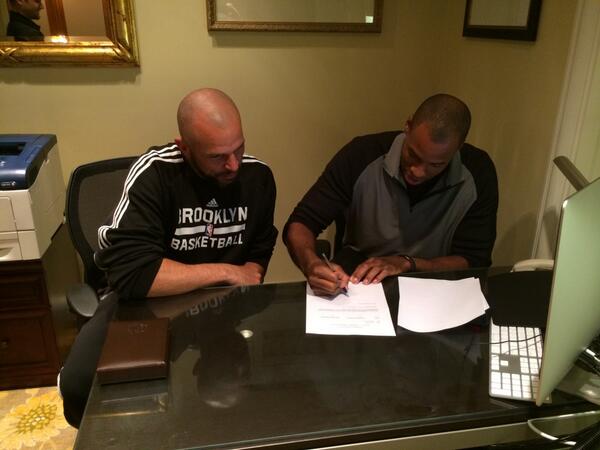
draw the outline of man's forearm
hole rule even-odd
[[[336,295],[342,290],[346,289],[349,279],[349,277],[339,265],[332,263],[326,263],[315,251],[316,238],[312,231],[304,225],[300,223],[295,222],[288,225],[285,242],[291,257],[297,266],[301,269],[314,293],[318,295]]]
[[[315,252],[316,238],[312,231],[304,225],[297,222],[292,222],[287,229],[286,244],[289,254],[296,265],[306,274],[308,268],[315,260],[320,258]]]
[[[251,267],[253,271],[259,272],[262,277],[264,270],[260,265],[253,263],[248,263],[244,266],[238,266],[222,263],[216,263],[198,264],[190,265],[164,258],[161,265],[147,294],[148,297],[154,297],[181,294],[203,287],[218,285],[247,284],[255,284],[251,282],[244,283],[239,274],[246,266]]]

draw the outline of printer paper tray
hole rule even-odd
[[[4,232],[0,234],[0,261],[12,261],[21,260],[22,258],[21,248],[19,244],[19,238],[17,232]]]

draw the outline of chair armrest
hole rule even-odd
[[[97,308],[99,300],[95,291],[87,284],[78,284],[68,288],[67,290],[66,297],[67,303],[71,311],[73,311],[78,316],[89,319],[93,316]]]
[[[512,269],[513,272],[533,270],[553,270],[554,260],[550,259],[527,259],[515,263]]]

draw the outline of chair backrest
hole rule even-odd
[[[343,247],[343,240],[345,232],[345,228],[346,222],[345,215],[342,214],[337,218],[335,220],[336,231],[334,237],[334,254],[341,250]]]
[[[84,267],[84,281],[96,291],[105,285],[104,274],[96,266],[93,259],[94,252],[98,250],[97,230],[106,220],[113,211],[122,193],[124,182],[130,166],[137,157],[123,157],[94,162],[77,167],[71,175],[67,191],[65,212],[67,225],[73,245],[80,256]]]
[[[334,220],[336,230],[334,235],[333,244],[333,252],[332,249],[332,244],[329,240],[323,239],[317,239],[316,241],[315,250],[318,256],[325,255],[331,260],[343,247],[343,241],[345,230],[345,223],[346,223],[344,214]]]

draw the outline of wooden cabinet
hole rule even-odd
[[[47,291],[43,265],[40,260],[29,261],[7,262],[0,263],[0,389],[32,387],[56,384],[56,375],[60,368],[60,360],[56,340],[51,309]]]

